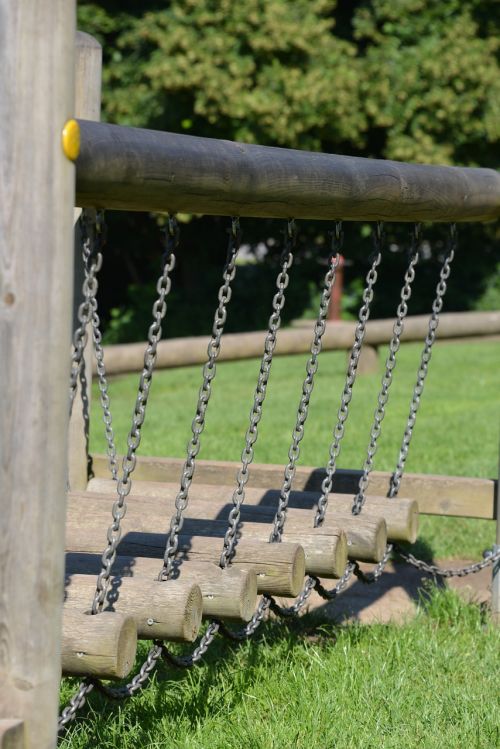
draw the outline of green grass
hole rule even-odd
[[[500,369],[500,347],[494,343],[479,343],[471,345],[457,344],[436,345],[407,463],[407,471],[486,477],[496,476],[498,469],[500,394],[498,373]],[[219,363],[202,442],[200,458],[237,461],[240,457],[259,366],[258,360]],[[155,373],[140,451],[144,455],[184,456],[200,383],[200,367],[181,368]],[[255,461],[285,464],[306,362],[306,356],[287,356],[275,358],[255,452]],[[319,466],[326,464],[331,433],[345,376],[346,356],[343,352],[324,352],[321,357],[301,452],[301,464]],[[374,468],[382,470],[394,469],[405,424],[421,345],[407,343],[400,351]],[[494,527],[491,521],[424,517],[421,523],[421,545],[437,558],[476,557],[494,541]],[[357,380],[338,467],[360,468],[364,460],[382,369],[379,374],[360,376]],[[130,375],[113,379],[110,389],[118,446],[122,451],[130,424],[138,377]],[[91,447],[93,451],[105,451],[96,392],[93,399]]]
[[[268,623],[252,641],[235,648],[218,639],[200,667],[184,674],[161,665],[148,689],[124,706],[105,703],[95,694],[61,745],[66,749],[100,748],[149,749],[171,746],[180,749],[330,749],[421,749],[493,748],[500,744],[500,709],[498,687],[498,650],[500,634],[480,607],[465,604],[450,590],[429,589],[414,620],[402,626],[337,626],[320,622],[310,615],[289,626]],[[410,454],[407,470],[490,477],[497,473],[500,353],[496,344],[480,343],[468,346],[458,344],[437,346]],[[256,361],[220,364],[200,455],[204,458],[238,460],[258,369]],[[142,454],[183,456],[200,380],[199,368],[188,368],[156,374],[141,449]],[[258,462],[285,462],[306,358],[284,357],[275,360],[255,458]],[[345,355],[325,352],[322,358],[302,451],[302,464],[324,465],[331,429],[342,385]],[[494,539],[493,522],[445,518],[423,518],[421,538],[432,557],[477,557]],[[401,351],[375,468],[391,470],[396,460],[420,347],[406,344]],[[363,461],[375,399],[381,375],[358,378],[340,463],[341,467],[360,467]],[[135,395],[136,377],[122,377],[111,382],[111,395],[119,446],[124,444]],[[97,433],[97,400],[94,396],[92,449],[102,451],[105,443]],[[75,689],[72,681],[64,680],[62,701]]]
[[[75,725],[63,748],[82,749],[94,746],[103,749],[159,749],[167,746],[179,749],[321,749],[337,747],[341,749],[462,749],[466,747],[493,749],[500,740],[498,673],[499,629],[485,621],[479,608],[463,604],[454,593],[434,591],[414,621],[402,627],[377,625],[341,627],[318,625],[309,616],[291,628],[269,623],[257,639],[235,648],[219,643],[210,651],[201,667],[180,675],[161,665],[148,690],[123,706],[104,704],[100,698],[93,699],[84,719]],[[66,696],[70,694],[70,685],[65,685]]]

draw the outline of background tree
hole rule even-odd
[[[104,52],[103,119],[117,123],[264,144],[433,163],[497,166],[500,129],[499,43],[494,33],[500,10],[495,0],[415,0],[356,2],[328,0],[188,0],[130,2],[100,1],[79,3],[79,26],[102,41]],[[106,273],[113,286],[103,301],[107,317],[115,310],[108,327],[108,338],[135,339],[144,335],[159,254],[156,224],[143,215],[110,214],[111,228]],[[186,221],[168,329],[171,336],[207,331],[225,247],[225,220],[180,217]],[[481,243],[481,263],[476,253],[461,252],[448,307],[466,308],[474,305],[487,284],[491,300],[492,274],[496,266],[492,244],[496,229],[462,230],[462,248]],[[322,270],[319,260],[327,254],[328,240],[323,223],[308,222],[301,228],[300,281],[296,273],[287,308],[289,316],[298,317],[309,304]],[[242,267],[229,321],[232,329],[262,328],[268,315],[262,292],[272,284],[273,262]],[[358,277],[365,271],[367,226],[347,226],[348,253],[355,261],[348,269],[350,292],[345,299],[357,304]],[[411,311],[423,311],[432,293],[443,232],[432,228],[428,233],[438,249],[423,265]],[[395,251],[388,260],[374,314],[391,314],[405,255]],[[280,222],[244,221],[245,239],[253,246],[263,241],[272,257],[279,251]],[[400,227],[390,231],[393,248],[404,246],[406,231]]]

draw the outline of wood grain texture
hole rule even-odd
[[[399,497],[395,501],[386,497],[369,495],[363,510],[364,515],[384,517],[389,540],[415,542],[418,531],[418,505],[417,501]],[[202,518],[213,520],[225,520],[232,506],[233,486],[195,483],[191,488],[185,517]],[[241,509],[241,519],[248,522],[256,521],[269,522],[273,520],[279,500],[280,491],[276,489],[261,489],[247,486],[245,493],[245,502]],[[306,531],[313,527],[314,519],[319,493],[291,490],[289,498],[289,503],[285,531],[292,526]],[[131,497],[156,497],[161,499],[161,506],[167,512],[172,512],[178,490],[178,483],[171,483],[139,480],[134,482],[131,492]],[[322,529],[332,530],[341,527],[337,519],[338,514],[348,515],[352,508],[353,496],[336,493],[330,493],[329,498],[329,506]],[[111,495],[116,491],[116,484],[111,480],[94,477],[88,483],[87,490],[92,492]]]
[[[103,611],[117,611],[133,618],[136,624],[138,639],[163,639],[181,642],[193,642],[198,634],[202,617],[202,601],[201,590],[194,582],[177,580],[163,582],[153,579],[142,579],[114,574],[111,578],[104,605]],[[95,590],[95,580],[94,575],[66,574],[65,604],[82,612],[89,613]]]
[[[22,721],[15,719],[0,719],[0,749],[25,749],[24,732],[24,725]]]
[[[438,333],[439,341],[460,339],[481,340],[500,333],[500,311],[485,312],[442,313]],[[208,337],[198,336],[159,341],[156,365],[157,369],[203,364],[206,360]],[[219,356],[219,361],[231,361],[261,357],[266,331],[224,334],[223,344]],[[144,347],[143,343],[131,343],[105,346],[106,367],[109,374],[115,374],[140,371],[143,365]],[[314,320],[308,320],[293,328],[280,331],[274,355],[306,354],[310,352]],[[350,321],[328,322],[322,341],[322,350],[347,350],[351,348],[354,340],[355,323]],[[392,335],[393,320],[369,320],[362,352],[368,347],[377,347],[388,343]],[[427,315],[406,317],[402,338],[404,342],[423,341],[427,333],[429,319]]]
[[[405,473],[401,485],[400,496],[417,501],[420,514],[471,517],[489,519],[496,519],[495,502],[498,480],[467,477]],[[184,461],[180,458],[143,457],[138,457],[134,480],[177,482]],[[198,459],[196,471],[197,481],[204,484],[231,484],[240,463],[225,461],[209,461]],[[252,465],[252,486],[264,489],[281,486],[283,479],[283,466],[274,464],[256,464]],[[325,473],[324,469],[298,465],[294,483],[296,490],[320,492]],[[334,477],[333,486],[334,492],[352,494],[356,492],[361,474],[359,470],[338,469]],[[387,472],[372,471],[368,495],[383,496],[387,493],[391,474]],[[105,456],[95,455],[94,460],[94,471],[96,476],[104,478],[109,475]]]
[[[257,595],[257,580],[254,572],[231,567],[223,570],[215,564],[198,563],[186,561],[175,565],[174,579],[186,583],[190,582],[199,586],[202,596],[203,616],[207,618],[218,618],[242,621],[249,621],[256,607]],[[158,559],[136,556],[137,557],[118,555],[113,566],[114,573],[126,577],[137,577],[156,581],[162,565]],[[76,553],[66,553],[66,574],[76,574],[97,575],[101,567],[101,554]]]
[[[62,671],[64,675],[79,676],[87,675],[110,679],[123,679],[129,674],[135,661],[137,642],[136,624],[133,617],[117,612],[104,612],[95,616],[84,614],[65,603],[63,611],[62,650]]]
[[[239,540],[232,565],[238,569],[252,570],[256,573],[258,591],[290,596],[297,595],[300,591],[305,573],[305,557],[303,548],[297,543],[272,544],[251,538]],[[67,503],[66,546],[67,551],[74,551],[98,553],[102,551],[102,533],[109,523],[109,498],[85,493],[85,515],[82,521],[81,498],[78,494],[69,493]],[[121,523],[122,534],[117,553],[124,555],[163,558],[167,537],[159,528],[168,527],[165,515],[161,517],[148,514],[135,502],[131,502]],[[198,535],[180,535],[178,559],[218,564],[222,549],[222,541],[218,538],[205,538]]]
[[[0,719],[16,717],[24,721],[26,749],[52,749],[56,743],[59,690],[65,504],[67,471],[68,382],[72,300],[73,254],[74,165],[63,154],[61,139],[64,123],[74,115],[74,62],[75,0],[0,0],[0,377],[3,406],[0,415],[0,657]]]
[[[77,205],[129,210],[183,212],[223,215],[288,218],[405,221],[479,221],[496,219],[500,214],[500,175],[493,170],[420,165],[267,147],[82,121],[82,151],[77,166]]]
[[[75,490],[84,489],[88,477],[89,459],[88,452],[93,352],[91,326],[88,326],[88,341],[84,354],[84,374],[83,381],[79,381],[69,425],[68,473],[70,486]],[[102,51],[100,44],[91,35],[77,31],[75,47],[75,116],[96,121],[100,120]],[[73,310],[73,331],[79,326],[78,309],[83,300],[82,286],[84,279],[82,256],[82,239],[79,225],[80,209],[75,209],[75,225],[74,240],[75,248]]]

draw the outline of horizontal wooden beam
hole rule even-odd
[[[498,483],[494,479],[406,473],[403,478],[400,491],[401,496],[418,501],[420,513],[426,514],[495,519],[495,499]],[[134,477],[138,480],[172,482],[178,481],[184,460],[179,458],[138,457]],[[197,481],[204,484],[233,484],[239,462],[197,460],[196,475]],[[251,467],[251,482],[253,487],[264,488],[279,488],[283,480],[283,465],[256,464]],[[298,466],[294,482],[294,489],[315,492],[320,491],[325,472],[323,468]],[[333,491],[341,493],[356,493],[361,471],[355,470],[339,469],[334,477]],[[387,472],[372,471],[368,493],[375,495],[386,495],[391,474]],[[92,458],[95,476],[107,478],[109,474],[106,456],[97,455]]]
[[[500,174],[490,169],[467,168],[411,164],[261,146],[119,126],[81,120],[81,149],[77,164],[76,202],[78,206],[126,210],[180,212],[278,218],[408,221],[489,221],[500,217]]]
[[[438,334],[439,341],[461,338],[480,340],[492,335],[500,335],[500,311],[485,312],[441,313]],[[156,362],[156,369],[203,364],[207,358],[208,336],[196,336],[159,341]],[[266,331],[225,334],[218,361],[232,361],[261,357]],[[144,342],[112,345],[105,347],[106,370],[109,375],[141,371],[144,358]],[[310,353],[314,321],[308,320],[291,329],[281,330],[277,340],[275,355]],[[336,321],[328,323],[322,341],[322,350],[346,350],[352,348],[356,323],[352,321]],[[388,343],[392,337],[394,321],[390,319],[368,321],[364,344],[376,347]],[[402,337],[403,342],[423,341],[427,335],[429,315],[407,316]]]

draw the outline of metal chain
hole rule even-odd
[[[277,290],[272,302],[272,313],[269,319],[268,331],[265,338],[264,353],[261,362],[257,385],[254,396],[254,401],[250,416],[250,423],[245,436],[245,446],[242,453],[242,464],[237,475],[237,485],[232,497],[233,506],[229,513],[228,520],[228,528],[225,535],[223,548],[220,559],[220,567],[225,568],[233,556],[237,538],[237,531],[241,514],[241,509],[245,496],[245,487],[249,478],[249,468],[254,456],[254,448],[258,435],[258,427],[262,414],[262,408],[266,393],[278,332],[281,322],[281,312],[285,303],[285,291],[289,282],[288,271],[293,261],[293,251],[296,243],[297,231],[294,219],[289,219],[286,229],[284,247],[280,260],[281,268],[276,281]]]
[[[329,459],[326,471],[327,475],[322,483],[322,492],[319,500],[314,522],[316,528],[323,522],[328,504],[328,496],[331,490],[337,462],[345,429],[345,423],[348,417],[350,403],[357,372],[358,363],[369,317],[374,293],[374,287],[378,277],[378,267],[381,261],[383,248],[385,244],[385,236],[382,222],[377,222],[372,237],[374,248],[374,256],[366,278],[366,283],[362,298],[362,305],[359,311],[353,346],[351,350],[347,372],[338,415],[338,419],[329,451]],[[280,607],[274,600],[271,605],[273,612],[289,618],[297,615],[304,606],[313,591],[320,583],[315,577],[307,576],[303,589],[292,606],[288,607]],[[343,575],[347,574],[349,579],[353,571],[349,562]],[[325,594],[338,595],[333,591],[328,591],[321,586]]]
[[[446,578],[455,577],[463,577],[471,574],[476,573],[485,568],[493,565],[500,561],[500,548],[495,546],[491,550],[487,550],[483,553],[484,559],[480,562],[475,563],[458,569],[448,568],[441,568],[417,558],[412,554],[404,550],[398,545],[394,545],[394,549],[399,556],[405,561],[418,569],[429,573],[434,576],[438,576]]]
[[[158,296],[153,306],[153,322],[148,331],[148,343],[144,357],[144,367],[141,374],[131,429],[127,441],[128,450],[122,465],[122,477],[117,483],[118,498],[113,505],[112,511],[113,521],[107,532],[108,544],[102,555],[102,568],[96,582],[96,591],[92,605],[92,614],[98,614],[102,609],[112,568],[121,534],[120,523],[126,512],[126,499],[131,489],[130,477],[136,465],[136,452],[140,443],[142,426],[144,422],[148,397],[151,385],[158,343],[162,332],[161,324],[167,312],[166,298],[171,288],[170,274],[175,264],[174,251],[178,245],[179,231],[175,217],[169,217],[165,238],[163,265],[162,273],[157,283]],[[86,696],[96,686],[110,696],[119,697],[134,694],[147,680],[162,651],[156,647],[150,652],[146,661],[131,683],[117,689],[105,686],[97,680],[86,680],[80,683],[78,690],[60,716],[58,726],[61,731],[75,716],[77,711],[85,704]],[[97,282],[89,284],[95,301]],[[80,334],[76,341],[79,350],[84,351],[80,344],[84,337]],[[82,310],[85,315],[86,325],[89,319],[87,310]],[[84,289],[89,287],[88,277],[84,281]],[[90,304],[90,309],[94,310],[94,306]]]
[[[295,424],[292,435],[292,441],[288,451],[288,462],[284,470],[284,478],[279,497],[278,505],[270,538],[271,542],[281,542],[291,490],[296,471],[296,464],[300,455],[300,443],[303,439],[305,423],[308,416],[309,406],[314,384],[315,375],[318,369],[319,357],[322,347],[322,340],[326,327],[326,323],[332,292],[335,282],[337,269],[340,262],[340,254],[343,244],[342,221],[337,221],[331,237],[331,251],[328,261],[328,270],[325,276],[320,302],[319,312],[314,327],[313,339],[311,347],[311,353],[306,365],[306,376],[302,384],[302,391]]]
[[[349,562],[347,565],[343,575],[333,589],[329,590],[323,586],[319,579],[313,578],[315,581],[315,589],[324,600],[330,601],[335,599],[346,587],[356,568],[356,562]]]
[[[277,336],[281,321],[281,314],[285,301],[285,291],[289,282],[288,271],[293,261],[292,251],[295,245],[297,232],[294,220],[289,219],[285,235],[285,244],[280,260],[280,270],[276,282],[277,293],[273,297],[271,314],[254,398],[254,402],[250,416],[250,423],[245,436],[245,447],[242,454],[242,466],[237,477],[237,487],[233,495],[233,505],[228,516],[228,528],[225,535],[223,549],[220,560],[220,565],[223,569],[230,563],[236,543],[236,535],[245,494],[245,487],[249,477],[249,466],[253,459],[253,449],[258,436],[258,429],[267,388]],[[237,631],[232,631],[222,622],[215,620],[209,625],[198,646],[190,655],[177,656],[164,649],[164,658],[175,666],[189,668],[201,659],[219,630],[226,638],[236,641],[240,641],[252,635],[261,624],[269,607],[268,597],[263,595],[252,618],[245,627]],[[180,515],[182,522],[182,511]]]
[[[373,233],[374,257],[366,278],[366,283],[362,298],[363,302],[358,315],[358,320],[355,331],[354,342],[350,354],[345,383],[337,416],[337,420],[329,450],[329,458],[326,468],[326,475],[321,487],[321,496],[318,501],[318,505],[314,522],[315,527],[321,525],[324,520],[328,505],[328,496],[332,489],[333,477],[336,471],[337,463],[341,448],[341,443],[344,433],[357,372],[358,363],[362,348],[374,293],[374,287],[378,277],[378,267],[381,261],[382,253],[385,243],[385,234],[383,228],[383,224],[378,222]]]
[[[416,382],[413,393],[407,423],[402,441],[396,468],[391,478],[388,496],[392,498],[397,496],[403,475],[422,394],[426,378],[439,323],[439,316],[442,310],[444,299],[447,289],[447,284],[451,271],[451,264],[454,258],[457,246],[457,238],[456,225],[452,224],[450,228],[448,247],[446,256],[440,272],[440,277],[436,289],[436,295],[432,304],[432,313],[429,321],[428,330],[418,369]]]
[[[116,556],[116,551],[121,535],[120,523],[126,512],[126,498],[131,490],[130,477],[136,465],[136,453],[141,441],[141,430],[145,419],[146,409],[156,358],[158,344],[161,338],[162,330],[161,325],[167,310],[166,300],[171,288],[171,280],[170,275],[175,265],[175,252],[179,239],[179,229],[175,217],[169,217],[165,236],[164,257],[165,265],[157,283],[158,296],[153,305],[153,321],[148,332],[148,343],[144,356],[144,366],[141,374],[131,427],[127,440],[127,452],[122,461],[122,476],[118,481],[116,487],[118,497],[112,508],[113,521],[107,532],[108,542],[101,559],[102,568],[96,582],[96,591],[92,607],[92,613],[98,613],[103,606],[111,570]]]
[[[223,273],[223,283],[218,292],[219,303],[215,313],[212,334],[207,350],[208,359],[203,369],[203,381],[199,391],[196,413],[191,426],[192,436],[187,448],[187,457],[183,467],[181,478],[181,487],[175,501],[176,511],[172,518],[164,556],[164,564],[159,576],[160,581],[168,579],[173,572],[176,553],[178,549],[178,536],[183,524],[183,515],[188,505],[189,491],[194,473],[196,458],[200,449],[200,440],[205,424],[205,419],[211,392],[212,382],[216,373],[216,361],[220,352],[221,340],[227,316],[227,309],[232,293],[231,285],[236,273],[236,258],[241,242],[241,230],[238,218],[233,218],[230,233],[226,263]],[[219,621],[211,621],[197,646],[190,654],[176,656],[163,645],[162,656],[170,663],[178,667],[190,668],[201,659],[214,639],[219,629]]]
[[[84,268],[84,279],[82,290],[83,302],[79,305],[77,316],[79,324],[73,335],[73,348],[71,360],[69,399],[69,411],[71,416],[74,401],[76,396],[78,380],[82,375],[84,367],[84,360],[83,356],[88,340],[88,334],[87,330],[92,321],[93,315],[97,308],[96,298],[98,287],[97,275],[102,265],[102,255],[100,250],[105,240],[101,213],[96,214],[90,211],[83,211],[80,221],[82,236],[82,253]]]
[[[84,273],[85,278],[83,286],[83,290],[90,314],[84,316],[87,321],[84,327],[90,322],[92,329],[92,334],[100,394],[100,401],[103,413],[107,446],[108,463],[112,477],[115,481],[118,479],[116,453],[108,387],[102,343],[102,334],[100,328],[100,320],[97,310],[97,282],[95,278],[97,273],[101,269],[103,257],[101,250],[105,243],[107,235],[107,229],[102,211],[97,212],[84,210],[80,218],[82,241],[82,250]],[[83,351],[87,342],[86,338],[81,334],[82,324],[74,336],[80,345],[78,356],[81,362],[80,373],[84,372],[83,361]],[[82,322],[79,309],[79,321]],[[76,353],[76,345],[73,352]]]
[[[260,367],[253,405],[250,415],[250,423],[245,436],[245,447],[242,454],[242,465],[237,476],[237,486],[232,496],[233,506],[229,513],[227,529],[220,561],[220,567],[225,568],[232,558],[235,549],[242,505],[245,497],[245,487],[249,478],[249,467],[254,457],[254,448],[258,435],[258,427],[262,414],[278,331],[281,323],[281,312],[285,303],[285,291],[289,282],[288,271],[292,264],[297,235],[297,231],[294,219],[289,219],[286,229],[284,247],[280,260],[280,270],[276,282],[277,293],[273,296],[272,307],[273,311],[269,319],[268,331],[265,338],[264,351]],[[269,608],[271,599],[265,594],[261,599],[251,619],[244,628],[234,632],[219,622],[220,632],[227,638],[237,642],[251,637],[263,621]]]
[[[385,370],[382,380],[382,386],[378,396],[378,404],[374,416],[366,458],[363,467],[363,473],[360,479],[358,492],[354,498],[352,510],[353,514],[359,514],[366,500],[366,492],[381,431],[381,426],[389,396],[389,391],[393,376],[393,371],[396,365],[396,356],[399,349],[401,336],[404,329],[404,323],[408,310],[408,301],[411,295],[412,284],[415,277],[415,267],[419,259],[420,225],[415,223],[411,234],[410,261],[404,277],[404,284],[402,288],[391,340],[389,344],[389,353],[386,361]]]
[[[230,232],[227,258],[223,273],[223,285],[219,288],[218,297],[219,303],[215,313],[211,336],[208,346],[208,359],[203,368],[203,381],[199,391],[196,413],[191,425],[192,436],[187,447],[187,456],[183,466],[179,491],[176,497],[175,504],[176,511],[172,517],[164,557],[164,564],[159,576],[159,580],[166,580],[171,576],[179,542],[178,537],[183,525],[183,515],[188,505],[188,496],[195,469],[195,461],[200,449],[200,438],[205,426],[205,419],[211,392],[212,382],[216,373],[216,363],[221,347],[221,339],[227,317],[227,307],[230,301],[232,293],[231,285],[236,273],[236,258],[241,242],[241,230],[238,218],[233,218]]]

